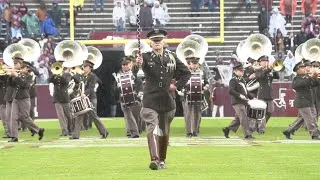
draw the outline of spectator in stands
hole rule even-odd
[[[284,18],[280,13],[277,7],[276,6],[273,10],[273,13],[270,19],[269,32],[269,33],[272,38],[275,37],[275,33],[276,33],[278,29],[280,30],[283,36],[286,36],[287,34],[287,30],[286,32],[285,26],[286,22]]]
[[[104,0],[95,0],[94,9],[93,9],[95,13],[96,11],[97,6],[98,8],[98,4],[100,1],[100,7],[101,13],[104,9]]]
[[[79,10],[82,11],[82,9],[84,6],[84,0],[74,0],[74,5],[76,9],[77,13]]]
[[[199,10],[200,12],[201,2],[198,0],[191,0],[191,10],[192,12],[191,17],[198,16],[199,18],[200,15]]]
[[[285,50],[284,39],[284,38],[280,30],[278,29],[277,31],[277,35],[275,41],[276,43],[275,50],[278,54],[278,56],[280,52],[281,53],[281,57],[285,56],[284,55]]]
[[[41,50],[42,52],[44,48],[44,44],[49,40],[46,38],[46,36],[43,32],[40,37],[39,44],[41,48]]]
[[[264,30],[268,29],[268,27],[270,19],[271,13],[265,10],[267,9],[263,8],[265,7],[261,8],[260,12],[258,16],[258,23],[259,29],[259,33],[263,33]]]
[[[41,23],[43,21],[47,18],[46,17],[47,11],[45,5],[43,4],[41,4],[39,8],[37,10],[36,15]]]
[[[3,15],[2,17],[6,25],[7,38],[8,37],[12,38],[11,37],[11,17],[12,13],[11,8],[9,4],[5,4],[5,9],[3,11]]]
[[[160,4],[160,6],[164,11],[164,12],[168,14],[168,8],[166,3],[164,3],[164,0],[159,0]]]
[[[302,27],[309,36],[311,38],[315,37],[317,34],[316,22],[316,18],[311,14],[303,20],[301,25]]]
[[[50,11],[49,12],[51,18],[54,22],[56,28],[58,32],[60,32],[61,24],[61,19],[63,15],[62,9],[61,8],[56,1],[52,3],[53,7],[54,8]]]
[[[152,29],[153,26],[153,22],[151,9],[147,4],[146,0],[140,7],[139,17],[140,15],[140,25],[143,31],[147,31],[151,29]]]
[[[47,53],[49,53],[47,49],[44,49],[43,53],[41,54],[38,60],[39,65],[40,64],[42,64],[46,67],[49,68],[49,54]]]
[[[46,19],[42,21],[41,25],[40,26],[40,33],[44,33],[48,36],[57,36],[58,34],[58,32],[55,26],[55,24],[53,20],[50,17],[46,17]]]
[[[2,2],[0,2],[0,35],[1,37],[2,29],[2,21],[3,13],[5,8],[5,4],[2,0]]]
[[[27,5],[26,7],[25,3],[21,2],[19,8],[18,6],[18,11],[21,15],[22,18],[26,13],[27,15],[28,10]]]
[[[137,27],[137,14],[139,11],[139,6],[135,4],[135,1],[134,0],[130,0],[130,2],[129,6],[126,7],[126,15],[130,25],[130,27],[135,28],[133,27]]]
[[[170,16],[166,13],[165,12],[160,6],[159,0],[158,2],[157,0],[154,2],[154,6],[151,11],[152,11],[153,23],[155,27],[162,27],[166,25],[170,20]]]
[[[123,6],[122,2],[118,1],[116,4],[116,5],[113,10],[113,22],[117,32],[121,32],[124,31],[125,27],[126,13],[125,8]]]
[[[251,9],[251,5],[252,1],[250,0],[245,0],[246,6],[246,10],[251,12],[252,10]]]
[[[297,0],[280,0],[280,8],[283,15],[284,13],[285,17],[285,18],[287,25],[291,25],[292,16],[295,15],[297,2],[295,1]]]
[[[301,28],[301,30],[299,34],[297,34],[296,41],[296,46],[300,46],[298,45],[302,44],[311,38],[311,37],[305,32],[309,30],[306,29],[306,30],[303,28]]]
[[[295,37],[293,33],[290,33],[289,37],[285,37],[284,40],[285,46],[287,51],[295,52],[296,46],[296,35]]]
[[[273,6],[272,7],[273,1],[274,0],[257,0],[257,3],[260,4],[261,8],[265,8],[267,12],[270,12],[271,11]]]
[[[39,28],[39,21],[35,14],[30,10],[27,14],[22,17],[22,23],[26,29],[27,30],[26,33],[28,38],[31,34],[37,35],[35,36],[39,36],[40,35]]]
[[[18,26],[19,25],[20,27],[21,18],[21,14],[19,12],[17,7],[13,7],[12,10],[11,19],[11,23],[12,23],[16,22]]]
[[[317,9],[317,1],[319,0],[302,0],[301,5],[302,12],[306,15],[304,16],[307,17],[311,14],[315,14]]]
[[[39,66],[39,70],[38,68],[39,73],[39,77],[36,80],[38,85],[39,84],[48,84],[49,73],[48,69],[45,65],[44,63],[40,63]]]
[[[12,39],[14,37],[18,38],[22,38],[21,27],[20,27],[18,22],[17,21],[13,21],[15,22],[12,24],[11,31]]]
[[[287,53],[287,55],[284,61],[285,73],[285,77],[288,78],[289,81],[293,81],[292,80],[294,76],[293,71],[294,65],[295,67],[296,62],[295,58],[292,52],[289,50]]]

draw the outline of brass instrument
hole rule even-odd
[[[303,58],[302,52],[302,48],[304,43],[302,44],[301,44],[296,48],[295,53],[295,58],[296,62],[300,62]]]
[[[302,56],[306,59],[312,62],[313,61],[320,61],[320,39],[314,38],[305,42],[302,47]]]
[[[249,57],[255,60],[259,60],[257,59],[266,54],[267,56],[271,55],[272,51],[272,44],[269,38],[266,36],[262,34],[251,34],[246,40],[241,49],[242,52],[246,52],[248,56]]]
[[[275,61],[274,61],[271,67],[272,70],[276,72],[277,72],[281,71],[284,67],[283,60],[277,60]]]
[[[94,65],[93,69],[95,69],[99,68],[102,63],[103,58],[102,54],[99,49],[95,48],[97,47],[90,46],[86,48],[88,49],[88,55],[87,60],[93,63]]]
[[[3,55],[3,59],[5,64],[10,67],[14,67],[14,63],[13,58],[18,57],[24,59],[28,53],[28,49],[24,45],[17,43],[15,43],[10,45],[4,50]]]
[[[0,76],[7,75],[12,75],[10,74],[14,71],[19,73],[21,70],[16,70],[13,68],[8,68],[1,64],[0,65]]]
[[[75,41],[81,46],[82,51],[80,52],[82,53],[81,57],[83,60],[87,60],[88,56],[88,48],[83,44],[79,41]]]
[[[201,55],[205,56],[207,54],[208,50],[208,44],[204,37],[201,36],[196,34],[191,34],[184,38],[184,42],[186,40],[191,40],[195,41],[199,43],[201,48],[200,53]]]
[[[67,64],[70,65],[69,63],[73,64],[72,61],[79,61],[79,60],[83,61],[83,54],[81,45],[78,45],[80,44],[76,42],[71,40],[64,40],[57,44],[54,51],[54,56],[57,61],[63,61]],[[64,64],[62,65],[66,67],[68,67],[64,65]]]
[[[247,40],[243,40],[242,42],[241,40],[237,47],[236,51],[237,57],[238,55],[238,60],[242,63],[246,63],[248,59],[248,55],[247,52],[243,51],[242,48],[246,41]]]
[[[27,49],[28,51],[26,55],[25,56],[24,61],[30,62],[37,61],[41,54],[41,51],[40,46],[37,42],[32,39],[29,39],[26,38],[22,39],[17,43],[20,44],[24,45]]]
[[[139,52],[139,45],[138,40],[134,40],[130,41],[125,45],[124,50],[125,56],[132,56],[137,57]],[[149,44],[144,41],[140,41],[140,52],[143,53],[147,52],[151,52],[152,50]],[[139,77],[144,77],[144,73],[140,65],[139,68],[137,75]],[[137,63],[135,62],[132,63],[136,66],[137,66]]]
[[[56,75],[60,75],[60,77],[63,73],[63,69],[62,64],[61,62],[56,62],[51,65],[51,70],[52,74]]]
[[[206,55],[201,54],[201,46],[197,41],[191,40],[185,40],[179,44],[176,50],[177,57],[178,57],[180,61],[182,61],[185,65],[189,65],[188,64],[186,59],[190,57],[199,58],[200,57],[199,64],[202,64],[203,62],[204,58],[200,58],[203,57]],[[200,62],[201,60],[202,62]]]

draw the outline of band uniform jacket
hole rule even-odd
[[[7,102],[12,102],[13,100],[13,96],[12,98],[13,93],[12,80],[12,76],[7,76],[6,85],[6,91],[4,96],[4,100]]]
[[[83,81],[85,85],[85,90],[84,94],[90,99],[95,99],[97,98],[95,90],[95,88],[97,81],[97,76],[95,74],[92,73],[88,74],[88,76],[84,75],[83,76]]]
[[[5,105],[6,103],[6,101],[4,99],[6,92],[6,87],[8,76],[6,75],[2,75],[4,76],[0,76],[0,104],[1,104]]]
[[[255,73],[254,69],[251,67],[246,67],[244,70],[244,74],[243,78],[245,79],[247,85],[251,80],[249,78],[249,76]],[[256,97],[258,93],[258,89],[254,90],[250,92],[247,92],[251,94],[251,96]]]
[[[230,81],[229,84],[229,93],[231,96],[231,103],[232,105],[239,104],[247,105],[247,101],[240,98],[240,95],[244,95],[247,99],[251,99],[252,98],[250,94],[249,95],[246,89],[246,83],[244,79],[235,75],[234,75]]]
[[[177,81],[176,86],[177,90],[181,90],[187,82],[191,76],[190,72],[186,65],[181,62],[177,57],[176,54],[167,50],[164,50],[163,55],[159,56],[152,52],[142,53],[143,61],[142,68],[145,74],[145,81],[143,101],[143,107],[152,109],[159,112],[168,112],[173,110],[176,108],[175,101],[169,89],[172,79],[175,79]],[[175,69],[170,69],[170,65],[175,64]]]
[[[266,69],[260,68],[262,69],[258,69],[255,71],[255,75],[257,80],[260,84],[259,88],[258,89],[258,99],[268,100],[272,100],[272,83],[273,79],[279,79],[279,76],[277,72],[271,72],[271,69]]]
[[[80,84],[83,80],[83,79],[82,75],[78,74],[76,74],[71,77],[74,81],[75,85],[73,89],[73,91],[70,95],[70,99],[73,99],[79,96],[80,96]]]
[[[49,83],[53,83],[54,85],[53,103],[68,103],[70,102],[70,98],[68,92],[68,86],[71,79],[71,77],[69,73],[64,73],[62,76],[58,75],[51,75],[49,79]]]
[[[315,86],[317,87],[313,87],[311,91],[312,91],[312,96],[313,102],[315,105],[315,106],[319,108],[320,106],[320,86]]]
[[[30,74],[21,74],[16,77],[12,77],[12,82],[13,92],[13,96],[12,94],[13,99],[21,99],[30,98],[30,88],[33,82],[32,77]]]
[[[33,83],[31,84],[30,91],[30,98],[35,98],[36,96],[36,86],[35,88],[36,80],[36,76],[39,76],[40,75],[38,70],[36,68],[32,68],[31,72],[30,73],[31,77],[32,75]]]
[[[296,92],[296,96],[294,101],[294,105],[297,109],[298,108],[312,107],[313,103],[312,92],[311,90],[312,88],[320,85],[320,80],[317,78],[313,78],[307,75],[298,75],[293,79],[292,83],[292,87]]]

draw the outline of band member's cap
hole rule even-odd
[[[302,58],[302,63],[306,66],[311,66],[311,62],[309,60],[303,59]]]
[[[147,33],[146,37],[150,39],[159,38],[164,38],[167,34],[168,33],[164,30],[160,29],[155,29]]]
[[[269,57],[265,55],[261,56],[258,60],[258,62],[265,61],[269,61]]]
[[[125,65],[133,61],[133,56],[127,56],[122,59],[120,64],[123,65]]]
[[[320,67],[320,62],[316,61],[314,61],[310,63],[312,64],[310,65]]]
[[[16,56],[11,59],[16,60],[18,60],[23,61],[24,59],[20,57],[16,57]]]
[[[295,72],[301,67],[305,67],[306,65],[301,61],[299,62],[294,66],[293,71]]]
[[[23,60],[23,65],[21,66],[25,67],[25,66],[29,67],[29,68],[33,66],[30,62],[24,61]]]
[[[242,64],[243,63],[237,62],[236,62],[233,67],[233,70],[243,70],[244,68]]]
[[[88,66],[93,67],[94,65],[94,63],[88,60],[85,60],[83,66]]]

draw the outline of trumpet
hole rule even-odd
[[[7,68],[2,65],[0,65],[0,76],[9,75],[11,75],[13,71],[20,73],[21,70],[16,70],[13,68]]]
[[[61,76],[63,72],[63,70],[62,63],[58,62],[56,62],[51,65],[51,70],[52,74],[56,75],[60,75]]]
[[[281,71],[284,67],[283,60],[276,60],[276,62],[275,60],[271,66],[271,69],[276,72],[277,72]]]

